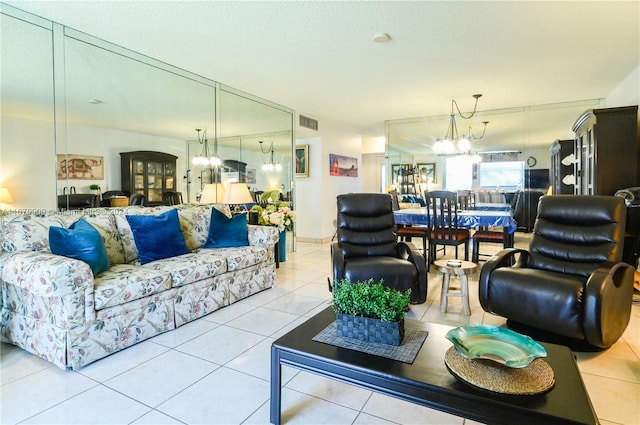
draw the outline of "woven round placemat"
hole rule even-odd
[[[554,385],[554,372],[547,362],[540,358],[535,359],[529,366],[522,368],[512,368],[490,360],[480,359],[467,359],[456,351],[452,345],[445,355],[445,363],[450,372],[457,378],[466,383],[484,390],[513,395],[534,395],[543,393],[551,389]]]

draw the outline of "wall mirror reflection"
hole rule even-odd
[[[5,159],[9,156],[21,157],[15,166],[4,166],[1,177],[26,207],[50,208],[69,208],[68,202],[58,206],[58,197],[69,193],[102,195],[106,192],[145,193],[151,203],[160,203],[162,191],[170,190],[180,193],[184,202],[196,202],[204,184],[218,178],[242,180],[254,191],[279,190],[285,199],[292,199],[293,110],[93,37],[12,8],[2,6],[2,144],[3,164],[13,164]],[[195,129],[206,130],[211,147],[215,143],[223,163],[217,174],[193,165],[192,158],[202,152]],[[124,178],[123,155],[131,152],[152,152],[176,159],[169,163],[155,161],[138,163],[146,173]],[[277,172],[262,171],[262,165],[276,162],[283,168]],[[22,154],[27,139],[32,147],[28,156]],[[134,171],[135,161],[126,164]]]
[[[455,151],[450,153],[435,152],[434,148],[435,142],[445,137],[450,115],[440,115],[391,120],[385,123],[387,141],[386,180],[387,185],[398,185],[400,180],[405,181],[393,170],[400,170],[393,165],[401,164],[415,166],[420,163],[436,163],[437,178],[430,184],[426,184],[423,189],[433,188],[458,189],[480,189],[481,182],[478,173],[473,174],[473,167],[479,160],[490,161],[521,161],[523,171],[523,185],[526,186],[526,175],[533,169],[548,171],[550,164],[549,150],[555,140],[572,139],[574,135],[572,127],[576,119],[587,109],[601,107],[601,98],[581,101],[491,110],[479,110],[471,120],[457,119],[458,133],[468,135],[472,133],[478,136],[482,133],[483,121],[489,121],[484,137],[476,140],[470,137],[470,148],[463,150],[456,147]],[[453,159],[458,156],[474,157],[472,161],[457,161]],[[461,173],[469,177],[462,184],[458,178]],[[464,163],[469,170],[452,169]]]

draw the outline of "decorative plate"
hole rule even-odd
[[[534,359],[547,356],[546,349],[529,337],[501,327],[481,325],[482,326],[463,326],[450,330],[445,337],[452,342],[457,352],[469,359],[489,359],[513,368],[522,368],[528,366]]]

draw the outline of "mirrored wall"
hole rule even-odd
[[[129,188],[123,186],[121,153],[136,151],[154,151],[176,156],[172,188],[182,194],[184,202],[195,202],[202,186],[216,178],[234,178],[242,167],[242,179],[254,191],[280,190],[288,199],[292,199],[293,161],[293,110],[230,87],[2,4],[2,144],[0,150],[0,177],[5,185],[13,189],[15,199],[24,200],[23,207],[56,208],[58,195],[71,192],[90,193],[117,191],[129,192]],[[215,173],[192,164],[191,159],[201,153],[203,146],[198,140],[196,129],[206,130],[210,148],[216,145],[224,166]],[[280,164],[281,171],[262,171],[262,164],[271,161],[271,147],[274,161]]]
[[[471,149],[466,152],[457,152],[453,154],[438,154],[432,149],[436,140],[444,138],[448,128],[450,118],[448,114],[385,121],[385,127],[387,144],[386,157],[387,177],[389,184],[397,184],[399,179],[396,172],[400,164],[434,164],[435,170],[434,183],[429,187],[438,188],[445,188],[445,158],[454,155],[513,152],[513,158],[533,164],[527,168],[545,169],[549,168],[551,154],[549,149],[555,140],[573,139],[574,135],[572,128],[575,121],[585,110],[602,107],[603,99],[589,99],[578,101],[490,110],[480,110],[469,120],[455,117],[459,135],[472,133],[479,137],[482,133],[483,121],[488,121],[485,136],[477,140],[471,140]]]

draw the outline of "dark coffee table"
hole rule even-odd
[[[566,347],[542,342],[549,356],[545,360],[554,370],[556,382],[554,388],[544,394],[532,396],[517,396],[494,393],[472,387],[459,381],[449,373],[444,362],[444,354],[452,345],[444,336],[451,327],[406,319],[405,327],[427,330],[429,334],[413,365],[361,352],[313,341],[313,337],[335,320],[335,314],[330,307],[273,342],[271,350],[271,394],[270,419],[272,424],[281,424],[281,365],[287,365],[414,403],[484,423],[495,424],[597,424],[598,420],[584,386],[572,352]]]

